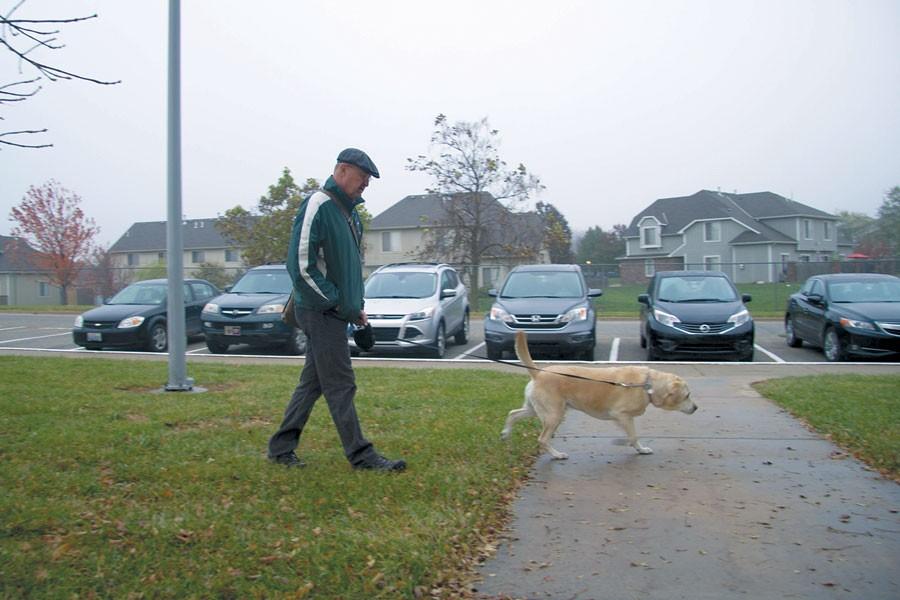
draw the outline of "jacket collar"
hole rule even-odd
[[[355,201],[351,200],[341,188],[337,184],[333,177],[330,175],[323,186],[324,189],[332,193],[344,206],[348,212],[353,210],[355,206],[364,202],[362,197]]]

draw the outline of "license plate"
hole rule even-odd
[[[102,334],[98,332],[86,332],[86,340],[93,342],[98,342],[102,341]]]
[[[224,335],[231,336],[241,336],[241,326],[224,326]]]

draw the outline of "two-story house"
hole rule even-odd
[[[658,199],[634,217],[626,231],[626,255],[620,259],[620,272],[624,282],[643,282],[657,271],[687,269],[724,270],[736,283],[783,281],[790,263],[796,262],[829,260],[849,251],[849,245],[838,241],[836,216],[770,192],[740,194],[702,190],[690,196]]]
[[[216,219],[190,219],[182,221],[183,263],[185,272],[189,273],[205,264],[220,266],[236,273],[242,266],[240,249],[236,248],[221,235],[215,226]],[[167,223],[163,221],[134,223],[110,248],[109,252],[115,268],[125,271],[134,271],[166,262],[167,240]]]
[[[0,305],[57,305],[62,303],[61,289],[50,282],[50,274],[38,266],[35,257],[39,254],[24,239],[0,235]]]
[[[489,287],[500,281],[513,266],[524,262],[549,263],[549,255],[542,243],[543,235],[539,216],[535,213],[512,213],[490,194],[485,192],[481,196],[482,201],[480,218],[483,225],[479,245],[486,250],[482,255],[478,274],[471,273],[463,255],[454,243],[436,244],[435,240],[452,240],[455,227],[466,227],[458,222],[474,218],[470,211],[449,209],[448,203],[464,201],[466,194],[428,194],[407,196],[372,219],[364,234],[365,256],[365,269],[367,273],[384,264],[424,260],[449,263],[463,269],[467,275],[467,285]]]

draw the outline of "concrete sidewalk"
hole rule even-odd
[[[553,445],[571,457],[557,462],[542,454],[513,506],[514,517],[508,536],[495,557],[483,565],[478,592],[486,597],[541,599],[633,599],[830,598],[879,599],[900,598],[900,485],[881,477],[753,391],[749,383],[772,376],[739,366],[660,366],[686,376],[699,409],[693,416],[651,408],[637,422],[639,437],[656,452],[642,457],[629,446],[612,445],[622,435],[616,426],[571,410]],[[778,371],[777,376],[841,371],[830,365]],[[897,373],[897,366],[873,365],[852,372]]]

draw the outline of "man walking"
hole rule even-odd
[[[368,322],[364,309],[361,252],[362,224],[353,207],[363,202],[362,195],[372,177],[379,178],[378,169],[365,152],[349,147],[340,153],[333,173],[322,188],[302,203],[293,225],[287,265],[293,284],[296,317],[307,338],[305,364],[278,431],[270,438],[268,449],[269,460],[288,467],[304,467],[295,452],[300,436],[318,397],[324,395],[342,443],[345,455],[354,468],[384,471],[403,471],[406,465],[405,461],[388,459],[378,454],[362,432],[354,405],[356,387],[347,338],[347,323],[366,326]]]

